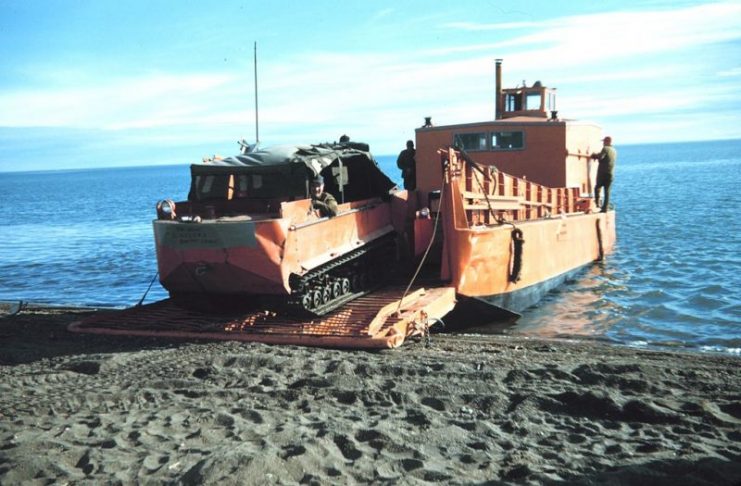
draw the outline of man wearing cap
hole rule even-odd
[[[338,211],[338,208],[336,200],[331,194],[324,192],[324,180],[321,175],[317,175],[313,180],[311,184],[311,189],[312,209],[319,211],[321,217],[331,217],[336,215]]]
[[[605,212],[609,209],[610,187],[613,180],[613,173],[614,167],[617,157],[617,152],[612,145],[612,140],[610,136],[606,136],[603,140],[603,147],[600,153],[593,153],[590,158],[598,160],[598,168],[594,195],[595,199],[595,203],[599,208],[600,204],[600,189],[604,187],[604,200],[601,208],[601,212]]]

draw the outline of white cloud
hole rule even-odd
[[[505,58],[505,80],[537,76],[572,89],[561,93],[559,110],[564,115],[599,119],[632,114],[661,113],[710,107],[713,99],[729,99],[729,87],[708,90],[682,77],[686,66],[660,59],[667,54],[741,38],[741,4],[735,2],[703,5],[670,11],[624,12],[577,16],[532,23],[475,24],[449,23],[444,26],[476,32],[513,33],[524,27],[526,34],[461,47],[410,51],[352,53],[303,52],[292,58],[260,60],[260,121],[263,138],[275,142],[307,141],[333,139],[343,132],[378,144],[377,153],[395,152],[427,115],[439,124],[465,122],[491,118],[493,111],[493,53]],[[57,72],[54,78],[44,80],[48,87],[0,92],[0,126],[48,126],[102,128],[111,130],[146,129],[167,131],[167,139],[181,133],[184,140],[196,133],[226,133],[233,138],[254,131],[252,72],[191,73],[182,75],[156,73],[146,76],[107,78],[71,69]],[[717,76],[731,80],[739,76],[739,67],[717,71]],[[661,89],[647,89],[648,84],[669,80],[683,81],[656,85]],[[377,17],[392,14],[390,9],[377,12]]]
[[[381,20],[390,16],[395,12],[395,8],[386,8],[377,12],[370,18],[370,22],[375,22]]]
[[[741,16],[741,1],[706,4],[683,9],[654,11],[614,12],[558,18],[539,22],[488,24],[478,24],[469,22],[443,24],[447,27],[471,30],[497,30],[526,27],[531,33],[492,43],[475,44],[450,50],[446,49],[436,51],[440,53],[490,51],[497,49],[531,49],[522,52],[522,68],[580,65],[601,60],[620,60],[644,54],[668,51],[679,51],[683,48],[732,40],[741,38],[741,25],[738,21]]]
[[[741,67],[736,67],[730,69],[724,70],[717,73],[717,76],[722,77],[741,77]]]
[[[512,22],[490,23],[485,24],[473,22],[449,22],[442,24],[442,27],[448,29],[468,31],[493,31],[519,29],[534,28],[538,28],[542,26],[541,22],[532,22]]]
[[[158,126],[171,124],[188,115],[195,116],[193,100],[213,98],[215,92],[232,81],[231,75],[196,74],[180,76],[168,74],[156,74],[151,76],[125,79],[103,79],[97,84],[78,87],[19,89],[0,93],[0,126],[58,126],[80,128],[122,128],[141,125]]]

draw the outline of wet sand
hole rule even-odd
[[[0,318],[0,484],[330,484],[334,483],[563,484],[741,485],[741,359],[731,356],[637,350],[585,342],[549,341],[495,336],[433,335],[431,348],[413,341],[396,350],[376,352],[345,351],[231,342],[198,342],[72,334],[65,327],[90,311],[70,309],[28,309],[13,317]]]

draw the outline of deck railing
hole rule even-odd
[[[509,221],[517,221],[532,220],[564,214],[580,213],[591,210],[591,198],[581,196],[579,188],[552,188],[504,173],[492,167],[465,160],[459,156],[456,161],[460,164],[458,183],[469,225],[491,225]]]

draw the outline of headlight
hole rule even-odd
[[[176,207],[175,203],[171,200],[168,199],[159,201],[156,206],[157,214],[158,219],[163,220],[174,220],[176,216]]]

